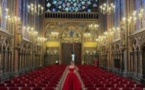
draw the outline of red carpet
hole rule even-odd
[[[66,67],[67,66],[61,65],[57,65],[59,66],[50,66],[42,68],[26,74],[12,79],[4,82],[2,83],[0,83],[0,90],[55,90],[59,82]],[[113,73],[107,71],[99,68],[93,67],[95,66],[89,66],[82,65],[78,66],[79,70],[79,73],[83,82],[85,89],[83,90],[143,90],[144,87],[145,89],[145,85],[140,84],[136,82],[125,78]]]

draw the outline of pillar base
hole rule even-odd
[[[128,77],[128,73],[126,72],[122,72],[123,77],[129,78]]]
[[[132,79],[133,79],[139,82],[144,83],[145,83],[145,78],[144,80],[141,74],[139,74],[133,73],[132,75]]]

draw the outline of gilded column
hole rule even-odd
[[[14,21],[13,24],[14,22],[14,71],[16,76],[18,73],[18,49],[17,44],[18,38],[17,34],[18,30],[18,21]],[[16,0],[14,1],[15,5],[15,16],[18,16],[18,0]]]

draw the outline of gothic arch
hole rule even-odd
[[[115,50],[114,45],[112,45],[112,51],[114,54]]]
[[[47,33],[49,28],[53,28],[57,29],[58,32],[58,30],[61,31],[61,27],[60,29],[57,25],[54,24],[56,23],[50,23],[52,24],[47,24],[45,28],[44,29],[43,36],[46,36]]]
[[[83,35],[83,31],[85,30],[81,30],[76,26],[72,26],[71,24],[67,24],[62,30],[60,33],[60,36],[62,36],[62,34],[63,34],[65,30],[67,30],[68,27],[72,27],[76,28],[77,31],[81,33],[81,37]]]
[[[82,34],[78,28],[74,26],[67,26],[69,27],[65,27],[62,31],[60,35],[62,37],[60,37],[62,42],[72,41],[73,42],[82,42]]]

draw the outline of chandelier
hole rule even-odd
[[[43,45],[44,42],[47,41],[47,38],[43,37],[38,37],[37,40],[37,44],[39,45]]]
[[[91,30],[98,30],[99,25],[97,24],[91,24],[87,27]]]
[[[42,15],[44,10],[44,7],[39,4],[37,5],[30,3],[32,4],[28,5],[28,13],[34,15]]]
[[[115,12],[115,5],[113,3],[109,3],[109,0],[107,0],[107,2],[101,5],[100,8],[100,12],[103,14],[108,14],[108,15]]]
[[[99,25],[94,23],[90,24],[89,23],[88,27],[84,33],[84,37],[96,37],[97,34],[98,36],[98,31]]]

